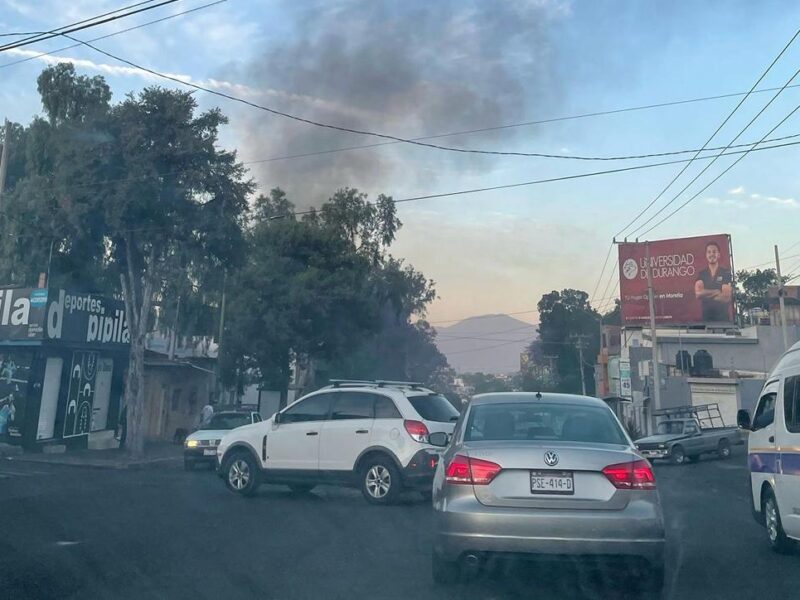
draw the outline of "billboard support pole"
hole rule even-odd
[[[655,314],[654,295],[652,277],[652,267],[650,257],[650,249],[649,242],[645,242],[645,249],[647,277],[649,308],[650,330],[652,346],[653,381],[654,379],[653,392],[653,408],[657,410],[661,408],[660,387],[660,370],[659,366],[660,362],[656,330]]]
[[[779,305],[781,326],[784,350],[788,350],[788,343],[786,317],[785,312],[784,289],[783,280],[781,274],[778,246],[774,245],[776,267],[776,271],[778,282],[778,287]]]

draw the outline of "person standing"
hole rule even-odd
[[[732,293],[732,275],[731,270],[720,265],[719,261],[721,253],[719,245],[713,241],[706,244],[705,251],[708,266],[698,274],[695,284],[695,296],[701,301],[703,321],[712,322],[726,322],[731,320],[732,316],[730,312]]]
[[[214,414],[214,410],[213,406],[209,401],[202,409],[199,417],[198,428],[201,428],[207,425],[211,420]]]

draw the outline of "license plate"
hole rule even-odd
[[[216,449],[204,449],[204,453],[203,451],[204,456],[215,456],[216,454]]]
[[[574,495],[574,479],[573,472],[569,471],[531,471],[530,476],[531,494]]]

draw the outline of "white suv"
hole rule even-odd
[[[320,483],[358,484],[367,502],[387,505],[395,500],[403,488],[416,489],[429,496],[440,450],[428,444],[428,434],[436,432],[452,433],[460,412],[443,396],[412,382],[332,380],[332,385],[302,397],[266,421],[238,428],[223,436],[217,450],[218,471],[230,490],[243,495],[252,495],[261,483],[287,484],[295,492],[307,492]]]

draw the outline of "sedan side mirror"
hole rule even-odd
[[[742,429],[748,430],[752,430],[751,418],[749,412],[745,409],[741,409],[737,411],[737,426]]]
[[[448,444],[448,434],[445,432],[434,432],[429,435],[429,441],[430,445],[438,447],[446,447]]]

